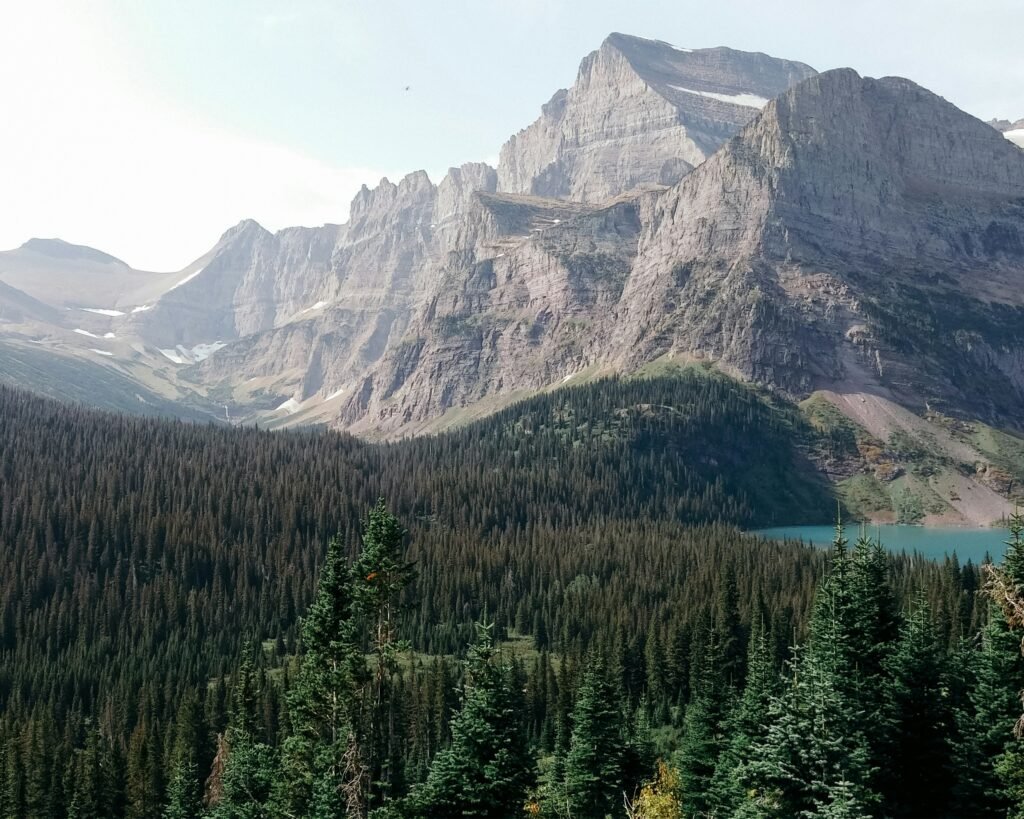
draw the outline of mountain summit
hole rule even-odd
[[[726,48],[680,49],[665,43],[614,33],[582,62],[574,86],[561,90],[543,107],[540,119],[510,139],[501,150],[498,172],[498,191],[571,199],[596,204],[626,191],[645,186],[674,184],[753,118],[768,101],[815,71],[801,63]]]

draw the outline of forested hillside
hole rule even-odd
[[[623,799],[681,801],[685,816],[730,815],[752,793],[760,816],[811,815],[847,797],[863,811],[913,815],[931,779],[901,797],[883,763],[925,743],[937,769],[951,805],[975,804],[996,817],[1012,800],[995,765],[1011,737],[1021,683],[1017,639],[988,614],[975,567],[887,557],[867,545],[833,554],[831,580],[812,602],[829,560],[822,552],[748,538],[730,524],[824,519],[831,503],[801,454],[800,417],[723,378],[691,373],[679,378],[604,382],[537,398],[455,433],[380,446],[325,432],[275,433],[106,415],[0,388],[0,816],[334,816],[343,814],[512,816],[526,807],[544,815],[624,815]],[[481,765],[496,744],[510,750],[503,764]],[[792,779],[819,752],[807,781]],[[918,739],[920,719],[941,728]],[[643,792],[659,757],[669,762]]]

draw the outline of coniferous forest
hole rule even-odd
[[[1024,587],[1024,523],[1012,520],[1006,557],[999,568],[891,555],[869,539],[837,540],[830,552],[759,540],[738,529],[762,523],[829,520],[836,510],[807,459],[817,442],[796,413],[723,377],[692,373],[670,378],[603,382],[540,396],[446,435],[378,445],[327,432],[271,432],[106,415],[0,387],[0,817],[606,817],[1024,817],[1024,747],[1015,732],[1024,686],[1021,592]]]

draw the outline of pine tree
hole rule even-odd
[[[725,721],[732,702],[732,688],[724,674],[724,669],[731,668],[735,674],[736,664],[734,656],[723,664],[721,629],[716,627],[707,636],[702,657],[694,663],[695,677],[692,686],[693,698],[686,708],[683,721],[683,734],[675,760],[684,796],[684,813],[689,817],[703,816],[708,812],[712,801],[711,785],[718,761],[725,744]],[[729,638],[730,652],[734,654],[735,646]]]
[[[199,775],[199,751],[203,733],[201,725],[201,709],[197,695],[193,692],[186,697],[179,709],[175,727],[175,738],[171,761],[172,770],[167,792],[167,804],[164,811],[164,819],[186,819],[199,815],[202,797]]]
[[[947,810],[951,799],[950,784],[953,778],[950,743],[952,720],[946,688],[946,673],[942,653],[931,624],[930,611],[925,600],[919,596],[901,631],[899,642],[885,661],[886,678],[881,697],[886,718],[884,722],[876,724],[884,735],[885,759],[880,775],[880,786],[886,799],[887,814],[895,816],[938,816]]]
[[[571,816],[600,818],[617,812],[622,804],[624,793],[628,787],[623,774],[623,745],[625,733],[621,690],[611,677],[607,664],[601,656],[593,656],[586,667],[571,716],[572,730],[569,748],[565,758],[562,798]]]
[[[219,799],[209,813],[210,819],[264,819],[272,816],[271,796],[278,774],[276,754],[270,746],[258,739],[257,731],[261,685],[261,674],[255,667],[251,644],[246,643],[233,682],[231,715],[225,741],[227,754],[219,784]]]
[[[351,593],[353,610],[370,632],[370,643],[374,672],[363,692],[362,719],[358,734],[359,754],[366,768],[372,787],[365,794],[367,807],[378,804],[389,796],[401,792],[401,768],[394,763],[396,750],[401,741],[394,718],[397,709],[392,701],[393,678],[399,669],[398,656],[407,647],[398,638],[398,616],[401,593],[413,582],[415,575],[412,565],[404,561],[402,551],[407,532],[381,498],[370,512],[363,536],[363,549],[351,568]]]
[[[357,817],[365,812],[365,772],[362,761],[355,752],[356,683],[365,673],[365,662],[354,641],[348,569],[339,538],[330,541],[314,600],[303,624],[301,666],[287,698],[290,725],[281,749],[281,777],[275,788],[274,802],[285,815],[308,816],[313,809],[326,810],[334,804],[341,815],[346,809]]]
[[[1013,731],[1021,713],[1021,691],[1024,687],[1024,662],[1021,639],[1024,627],[1019,606],[1024,604],[1024,517],[1017,513],[1011,517],[1005,558],[1002,567],[987,567],[988,579],[985,590],[992,602],[989,609],[989,621],[982,633],[981,650],[967,657],[967,671],[972,680],[967,701],[956,713],[959,735],[955,750],[955,764],[961,775],[957,790],[957,804],[970,807],[980,816],[1024,815],[1024,787],[1020,773],[1024,766],[1024,741]]]
[[[426,782],[409,800],[409,813],[427,817],[485,817],[489,819],[502,819],[521,813],[528,792],[534,782],[533,763],[527,743],[522,714],[524,703],[520,685],[511,662],[495,662],[490,625],[478,624],[478,640],[470,651],[467,667],[467,679],[461,708],[452,723],[452,744],[434,759]]]
[[[775,667],[770,639],[762,616],[755,620],[751,632],[748,650],[746,682],[742,696],[728,716],[725,732],[728,739],[718,760],[711,785],[711,802],[715,811],[724,815],[731,815],[743,801],[744,791],[740,776],[742,766],[752,753],[753,746],[764,739],[766,717],[772,698],[779,693],[780,677]]]
[[[740,775],[747,792],[747,804],[741,807],[741,814],[784,817],[817,816],[822,811],[846,804],[871,809],[878,797],[870,788],[872,775],[871,752],[865,736],[860,698],[862,690],[851,655],[852,635],[850,563],[841,529],[837,527],[831,573],[818,590],[807,647],[795,652],[789,682],[782,695],[771,701],[767,734],[755,746]]]

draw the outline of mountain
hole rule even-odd
[[[906,79],[864,80],[851,70],[839,70],[810,78],[776,99],[734,139],[670,190],[630,196],[561,220],[549,214],[538,229],[511,237],[492,217],[474,247],[448,265],[436,295],[415,319],[405,342],[390,351],[347,403],[340,422],[361,431],[406,429],[477,400],[543,388],[605,371],[629,371],[664,357],[710,361],[728,372],[799,398],[819,389],[874,390],[907,406],[953,409],[1012,424],[1018,423],[1024,379],[1020,323],[1024,306],[1024,155],[987,126]],[[519,198],[500,203],[541,213],[553,203]],[[494,211],[496,197],[479,197],[481,211]]]
[[[121,260],[93,248],[68,243],[58,239],[35,239],[29,240],[17,249],[0,252],[0,281],[19,290],[52,307],[87,308],[121,312],[157,295],[168,286],[174,275],[135,270]]]
[[[539,120],[510,139],[501,150],[498,172],[498,190],[504,192],[562,198],[598,204],[625,191],[647,186],[673,184],[710,155],[756,115],[769,100],[816,72],[805,64],[724,48],[691,50],[676,48],[668,44],[615,33],[608,37],[601,47],[583,60],[574,87],[558,91],[543,108]]]
[[[818,74],[802,64],[724,49],[687,50],[616,34],[583,61],[575,85],[557,95],[538,121],[507,142],[496,170],[478,162],[453,169],[436,185],[421,171],[359,191],[346,224],[270,232],[250,220],[229,229],[206,255],[175,274],[143,274],[104,254],[33,243],[0,256],[0,279],[52,307],[69,308],[65,329],[42,328],[19,340],[107,367],[196,412],[272,426],[322,423],[369,436],[395,437],[442,429],[494,411],[522,397],[607,376],[700,361],[796,402],[820,394],[882,442],[930,412],[1019,428],[1022,395],[1023,153],[989,127],[906,79],[866,79],[847,69]],[[942,457],[970,464],[972,455],[956,445]]]

